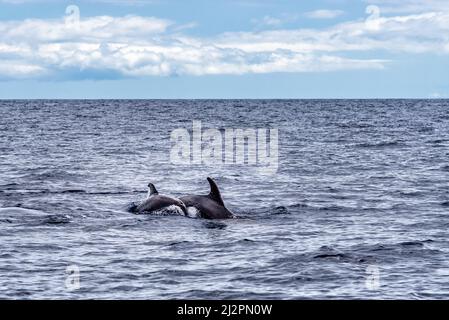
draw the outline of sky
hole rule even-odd
[[[183,98],[449,98],[449,2],[445,0],[319,0],[315,1],[269,0],[87,0],[72,1],[50,0],[0,0],[0,99],[63,98],[85,99],[104,98],[172,99]]]

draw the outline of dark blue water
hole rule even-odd
[[[0,101],[0,298],[109,298],[142,299],[173,298],[278,298],[282,299],[311,298],[449,298],[449,100],[193,100],[165,101],[141,100],[99,101]],[[192,120],[201,120],[204,128],[279,128],[279,170],[272,176],[261,175],[256,166],[174,165],[170,163],[170,133],[177,128],[192,128]],[[155,183],[160,192],[176,196],[208,192],[206,176],[214,177],[221,189],[224,201],[240,219],[214,221],[174,216],[135,215],[125,211],[130,202],[145,199],[147,182]],[[80,272],[80,289],[70,290],[66,285],[66,266],[76,266]]]

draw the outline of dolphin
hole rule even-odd
[[[207,195],[189,195],[179,198],[186,205],[188,213],[190,213],[190,209],[197,210],[200,217],[207,219],[218,219],[235,218],[234,214],[226,208],[222,199],[221,194],[214,180],[209,177],[207,179],[210,185],[210,193]]]
[[[183,202],[179,199],[172,197],[164,195],[159,194],[155,187],[153,183],[149,183],[148,186],[149,189],[147,199],[145,200],[134,209],[135,212],[140,213],[148,213],[163,209],[172,209],[176,210],[177,208],[181,209],[185,216],[187,213],[187,209]]]

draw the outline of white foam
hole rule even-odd
[[[18,207],[3,207],[5,208],[0,208],[0,213],[2,216],[10,214],[12,215],[19,216],[25,216],[40,215],[44,215],[48,213],[42,211]]]
[[[187,207],[187,213],[188,217],[193,218],[195,218],[200,217],[200,213],[199,210],[195,207]]]
[[[176,205],[171,205],[164,208],[157,210],[151,212],[152,215],[159,215],[163,216],[172,215],[184,215],[184,213],[180,207]]]

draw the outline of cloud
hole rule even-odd
[[[266,16],[265,16],[261,19],[253,19],[252,22],[259,25],[266,26],[280,26],[283,22],[281,19],[277,18],[268,15]]]
[[[320,10],[311,11],[306,13],[305,12],[305,16],[309,18],[316,19],[331,19],[335,18],[344,14],[344,11],[340,10],[328,10],[322,9]]]
[[[159,3],[159,0],[91,0],[88,2],[106,3],[120,5],[142,5]],[[59,1],[57,0],[0,0],[0,4],[2,3],[18,5],[18,4],[39,3],[54,3]]]
[[[276,27],[278,28],[282,26],[296,21],[299,19],[299,15],[295,14],[285,13],[275,17],[274,16],[266,15],[262,18],[260,19],[252,19],[252,23],[256,25],[257,27],[262,28],[267,27],[272,28]]]
[[[238,49],[248,52],[287,50],[294,52],[310,53],[325,52],[367,52],[378,51],[408,53],[438,53],[442,54],[448,53],[449,33],[449,13],[426,13],[414,15],[387,17],[382,17],[372,20],[360,20],[341,23],[331,27],[323,29],[271,30],[273,31],[253,32],[227,33],[215,39],[215,45],[224,48],[231,48]]]
[[[428,98],[433,99],[445,99],[449,96],[448,95],[443,93],[437,92],[433,92],[428,95]]]
[[[449,6],[447,0],[364,0],[364,2],[371,5],[375,5],[379,6],[381,13],[393,14],[404,13],[420,13],[432,11],[445,12],[449,11]]]
[[[27,43],[38,42],[36,43],[78,41],[106,41],[114,39],[118,41],[125,39],[139,39],[159,33],[164,33],[172,23],[167,20],[148,17],[132,16],[117,17],[103,16],[92,17],[80,20],[76,17],[68,16],[63,19],[55,20],[28,19],[21,21],[16,21],[0,22],[0,39],[12,43],[20,41],[24,41]]]
[[[182,33],[184,27],[193,27],[194,25],[179,25],[172,21],[153,17],[131,16],[116,17],[100,16],[78,19],[73,15],[58,19],[33,19],[0,22],[0,79],[44,77],[50,79],[141,77],[150,76],[232,74],[287,72],[323,72],[343,70],[382,69],[388,67],[389,61],[377,58],[378,52],[416,54],[422,53],[449,54],[449,12],[430,12],[418,14],[400,15],[388,17],[381,16],[374,20],[354,20],[319,29],[286,29],[243,32],[230,32],[208,37],[192,37]]]
[[[0,78],[13,78],[17,79],[26,78],[33,76],[42,75],[45,70],[41,66],[28,63],[18,60],[19,61],[11,60],[0,60]]]

